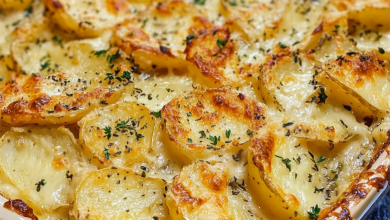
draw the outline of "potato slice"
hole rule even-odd
[[[45,5],[49,10],[49,15],[54,22],[60,27],[66,31],[76,34],[81,37],[95,37],[104,33],[104,31],[112,27],[117,23],[125,19],[126,16],[132,16],[131,6],[124,0],[99,0],[90,2],[73,0],[74,1],[54,0],[44,0]]]
[[[173,219],[234,219],[229,215],[228,208],[227,188],[228,180],[228,176],[227,169],[221,164],[210,165],[205,162],[198,162],[185,167],[184,167],[179,175],[175,177],[173,184],[167,194],[167,204]]]
[[[355,48],[353,42],[350,41],[347,36],[348,30],[348,14],[344,11],[336,11],[338,10],[324,13],[318,22],[316,27],[310,32],[305,35],[300,44],[298,44],[296,48],[308,52],[315,61],[320,62],[326,62],[330,58],[335,58],[339,55],[343,54],[352,48]]]
[[[69,130],[64,128],[23,127],[25,128],[13,128],[2,137],[0,149],[5,153],[0,154],[0,169],[5,175],[20,192],[20,198],[34,209],[34,214],[41,219],[47,219],[47,214],[55,212],[62,213],[61,210],[69,210],[69,206],[73,199],[73,191],[83,176],[79,173],[81,169],[87,169],[86,164],[80,152],[80,147]],[[68,216],[67,214],[61,218]]]
[[[285,115],[286,133],[299,137],[310,139],[336,143],[345,141],[359,133],[356,129],[365,130],[364,125],[357,122],[353,114],[343,107],[334,97],[330,95],[332,90],[319,84],[316,78],[319,70],[313,64],[310,54],[298,54],[295,52],[291,53],[284,49],[276,55],[268,56],[267,61],[261,68],[262,75],[260,88],[265,97],[268,97],[267,104],[273,104],[273,102],[280,106],[279,109],[284,111]],[[286,125],[293,122],[290,127]]]
[[[254,190],[253,198],[259,198],[255,195],[262,196],[257,201],[260,206],[268,209],[275,219],[296,219],[307,218],[308,212],[317,205],[321,209],[328,206],[334,202],[348,186],[355,176],[365,168],[375,149],[375,144],[366,136],[357,136],[344,143],[336,144],[333,150],[322,147],[319,142],[310,142],[297,138],[291,136],[287,137],[282,129],[276,128],[273,124],[267,132],[264,128],[264,133],[260,134],[253,139],[248,158],[249,188]]]
[[[122,89],[132,89],[133,82],[132,69],[118,48],[109,48],[110,32],[100,38],[74,41],[70,41],[69,37],[61,32],[56,32],[51,29],[47,18],[39,16],[23,21],[13,34],[12,55],[16,62],[20,73],[33,76],[20,75],[15,78],[9,79],[9,83],[0,89],[3,96],[0,104],[2,120],[14,125],[35,123],[44,124],[55,124],[74,123],[79,120],[94,108],[112,103],[118,100]],[[41,33],[37,39],[36,33]]]
[[[266,123],[266,106],[260,103],[254,101],[242,94],[238,94],[225,88],[219,88],[217,89],[196,89],[189,93],[185,93],[174,99],[162,108],[161,114],[165,123],[165,127],[171,141],[172,150],[188,159],[193,160],[201,159],[226,152],[234,152],[239,150],[244,144],[250,140],[252,135]]]
[[[164,219],[168,219],[168,209],[165,202],[166,183],[160,179],[145,178],[134,174],[130,171],[119,169],[104,169],[96,171],[90,172],[84,179],[79,186],[77,190],[75,203],[73,207],[76,219]]]
[[[390,60],[390,39],[385,36],[389,36],[390,32],[390,21],[388,17],[390,13],[390,3],[385,1],[358,1],[351,9],[348,14],[348,38],[353,40],[359,50],[367,52],[374,52],[382,59]],[[383,49],[383,51],[379,51],[379,47]]]
[[[80,127],[80,141],[86,156],[92,158],[95,163],[100,167],[107,167],[113,165],[123,167],[128,167],[138,162],[144,162],[148,161],[148,156],[151,152],[153,132],[155,123],[153,117],[148,109],[141,104],[134,102],[119,102],[101,109],[97,109],[89,114],[80,121],[78,123]]]
[[[220,0],[222,5],[222,14],[230,20],[237,23],[251,38],[258,39],[265,39],[273,37],[273,34],[277,31],[287,6],[288,6],[289,2],[288,0],[276,1],[266,1],[262,0],[252,1],[240,1]]]
[[[324,66],[323,70],[320,75],[320,79],[329,87],[340,87],[347,93],[348,93],[362,104],[368,108],[377,115],[385,112],[390,109],[390,104],[388,100],[390,88],[389,77],[389,72],[386,66],[388,63],[381,60],[377,57],[375,53],[368,52],[364,53],[356,52],[350,52],[343,56],[339,56],[337,59],[328,61]]]
[[[1,11],[16,10],[22,10],[27,8],[33,1],[34,0],[24,0],[20,1],[8,0],[4,0],[0,1],[0,9]]]
[[[120,93],[106,88],[98,88],[85,91],[83,87],[86,83],[76,81],[76,85],[71,85],[69,78],[64,74],[53,74],[49,79],[42,76],[27,76],[21,75],[12,77],[5,86],[0,87],[0,91],[2,98],[0,105],[1,113],[1,119],[12,125],[27,124],[56,124],[75,123],[92,110],[97,107],[112,103],[119,99]]]

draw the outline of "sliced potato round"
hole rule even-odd
[[[134,102],[119,102],[101,109],[96,110],[85,117],[78,123],[80,127],[80,141],[86,156],[92,158],[99,167],[105,167],[113,165],[128,167],[133,164],[139,162],[144,162],[148,161],[148,156],[151,152],[153,132],[155,123],[153,117],[148,109],[141,104]]]
[[[69,130],[63,127],[57,128],[28,127],[22,128],[13,128],[2,137],[0,149],[3,153],[0,154],[0,169],[5,175],[20,192],[20,198],[34,209],[34,214],[40,218],[48,213],[64,209],[69,211],[69,206],[73,199],[74,190],[81,178],[80,169],[87,168],[83,157],[80,152],[80,147]]]
[[[329,60],[324,66],[323,70],[320,75],[320,78],[323,83],[330,87],[339,87],[351,96],[359,101],[364,106],[377,115],[382,114],[390,109],[390,102],[387,100],[390,95],[389,71],[386,66],[390,65],[385,61],[379,59],[375,53],[368,52],[364,53],[356,52],[351,52],[336,59]]]
[[[303,139],[285,135],[284,129],[277,128],[275,124],[269,127],[269,130],[263,129],[263,133],[253,138],[248,157],[248,162],[249,186],[253,191],[253,198],[258,198],[261,194],[261,199],[257,199],[258,204],[262,207],[267,208],[276,218],[285,219],[300,219],[307,216],[311,209],[317,205],[321,209],[333,203],[349,185],[351,181],[359,173],[365,169],[368,161],[375,152],[375,143],[366,136],[362,135],[356,136],[345,143],[336,144],[332,150],[322,146],[321,142],[307,141]]]
[[[317,77],[320,71],[318,67],[315,67],[310,54],[303,54],[291,53],[286,49],[280,51],[277,56],[272,55],[267,57],[267,62],[261,66],[262,75],[260,88],[267,99],[267,104],[271,104],[276,103],[284,113],[285,121],[288,134],[312,140],[318,140],[326,142],[338,143],[346,141],[360,132],[364,132],[365,128],[364,124],[357,122],[354,115],[350,110],[350,103],[340,103],[337,95],[333,95],[334,90],[319,83]]]
[[[96,171],[90,172],[84,179],[79,186],[77,190],[75,203],[73,207],[76,219],[148,219],[168,219],[168,209],[165,202],[166,183],[160,179],[145,178],[123,169],[103,169]]]
[[[26,76],[24,75],[14,76],[7,82],[5,86],[0,87],[0,92],[2,95],[2,102],[0,103],[1,115],[1,119],[12,125],[27,124],[56,124],[75,123],[92,110],[97,107],[112,103],[118,100],[120,96],[119,92],[105,88],[98,88],[84,91],[88,87],[86,83],[76,81],[76,85],[67,84],[69,78],[63,74],[53,74],[49,79],[42,76]]]
[[[220,164],[211,165],[205,162],[198,162],[185,167],[184,167],[179,175],[175,177],[173,185],[167,194],[167,204],[171,214],[174,219],[234,219],[229,215],[228,206],[227,190],[228,180],[228,170]]]
[[[172,150],[192,160],[201,159],[229,151],[234,152],[239,150],[242,145],[249,141],[254,133],[266,123],[266,106],[260,103],[254,101],[244,95],[233,92],[226,88],[220,88],[216,89],[196,89],[191,92],[183,94],[173,100],[163,107],[161,114],[164,120],[166,130],[172,143]]]
[[[124,0],[108,0],[86,1],[81,1],[75,0],[71,1],[57,0],[44,0],[45,5],[50,10],[49,15],[57,25],[66,31],[76,34],[81,37],[93,37],[101,35],[106,30],[112,27],[117,23],[124,19],[127,14],[131,15],[131,6]]]
[[[34,0],[23,0],[19,1],[11,0],[1,0],[0,3],[0,11],[15,10],[22,10],[28,7]]]

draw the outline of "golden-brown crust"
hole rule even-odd
[[[254,155],[252,159],[254,164],[258,167],[261,172],[264,172],[271,173],[271,169],[272,169],[271,165],[274,152],[275,144],[273,136],[270,134],[264,136],[260,139],[255,137],[252,141],[252,145],[251,149],[253,149]]]
[[[197,206],[202,205],[203,201],[201,198],[196,198],[191,196],[191,192],[184,187],[183,184],[179,183],[175,184],[174,184],[171,190],[171,191],[175,197],[179,197],[179,206],[182,206],[191,205],[193,209],[194,208]]]
[[[337,78],[343,78],[346,83],[347,81],[349,85],[353,85],[355,87],[361,87],[365,85],[367,81],[375,82],[375,77],[382,77],[388,74],[388,72],[385,67],[384,61],[378,59],[375,53],[368,52],[364,53],[357,52],[352,54],[348,54],[340,57],[332,62],[325,65],[325,71],[329,72]]]
[[[191,27],[189,32],[197,36],[193,39],[186,41],[187,45],[184,52],[187,60],[195,64],[201,71],[204,76],[209,77],[213,80],[220,83],[227,80],[221,68],[224,67],[233,54],[235,49],[235,45],[230,39],[230,33],[228,28],[215,26],[203,17],[195,17],[194,20],[195,25]]]
[[[3,204],[3,207],[21,216],[29,218],[33,220],[38,220],[38,218],[34,215],[33,210],[32,208],[27,205],[24,201],[19,199],[14,199],[16,200],[9,200]]]
[[[1,114],[1,118],[8,123],[13,124],[27,124],[38,123],[43,124],[70,123],[74,123],[85,114],[97,107],[102,105],[102,101],[104,100],[109,102],[115,91],[103,88],[97,88],[91,91],[76,91],[70,94],[63,94],[49,95],[44,91],[44,87],[52,80],[39,76],[22,76],[14,77],[5,85],[0,87],[1,95],[0,100]],[[66,89],[66,79],[62,82],[58,82],[59,86],[64,86]],[[54,122],[56,117],[59,122]]]
[[[174,99],[163,107],[162,114],[170,139],[180,146],[180,148],[199,153],[210,153],[216,150],[228,149],[232,146],[239,146],[247,141],[250,135],[245,131],[231,130],[232,134],[236,132],[236,135],[225,141],[225,131],[214,131],[220,133],[224,133],[218,141],[212,141],[214,146],[208,143],[211,140],[199,140],[199,132],[205,132],[202,136],[207,139],[212,134],[216,124],[221,124],[224,129],[228,130],[235,126],[232,122],[243,124],[248,127],[249,132],[256,133],[266,122],[266,107],[260,103],[254,101],[244,96],[231,91],[226,88],[216,88],[214,89],[196,89],[192,92]],[[224,123],[230,123],[222,125],[222,120],[228,120]]]

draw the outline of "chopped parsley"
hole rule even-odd
[[[316,187],[315,188],[314,193],[321,192],[323,192],[324,188],[320,188],[320,189]]]
[[[288,47],[286,45],[280,42],[279,41],[278,45],[281,49],[285,49]]]
[[[50,65],[50,60],[45,61],[42,65],[41,63],[41,70],[40,68],[41,71],[49,67]]]
[[[291,170],[291,163],[290,165],[291,161],[289,158],[285,158],[285,160],[283,157],[276,155],[275,156],[275,157],[280,158],[285,165],[289,170],[290,172]]]
[[[293,122],[289,122],[285,123],[282,125],[284,127],[282,128],[287,127],[293,125]]]
[[[93,54],[97,57],[101,57],[102,56],[107,52],[109,51],[107,50],[100,50],[98,51],[97,51]]]
[[[378,50],[380,54],[384,54],[385,52],[385,50],[383,48],[379,47],[378,46]]]
[[[63,39],[61,39],[57,36],[53,36],[52,40],[56,42],[58,45],[62,45],[62,43]]]
[[[157,112],[151,112],[150,114],[157,118],[161,118],[161,110]]]
[[[318,97],[319,99],[318,104],[322,103],[326,103],[325,102],[328,97],[325,92],[325,89],[324,88],[320,88],[320,92],[318,93]]]
[[[225,46],[227,42],[228,41],[224,40],[217,39],[216,43],[218,47],[220,47],[221,52]]]
[[[220,142],[220,136],[216,137],[218,136],[211,136],[210,134],[209,139],[212,143],[212,144],[216,146],[218,142],[219,140]]]
[[[108,148],[104,148],[104,151],[103,151],[106,159],[109,159],[111,155],[108,151]]]
[[[236,6],[237,4],[236,0],[231,0],[229,4],[232,6]]]
[[[36,190],[38,192],[40,192],[41,188],[41,186],[43,186],[47,184],[47,182],[43,179],[41,179],[38,183],[34,184],[37,185]]]
[[[318,217],[319,214],[321,209],[317,206],[319,205],[317,203],[315,207],[311,207],[311,211],[308,211],[308,214],[310,219],[314,219]]]
[[[203,130],[199,132],[201,135],[200,139],[201,138],[206,138],[207,137],[204,131]]]
[[[139,141],[139,139],[140,139],[144,137],[142,134],[136,133],[136,140]]]
[[[111,54],[107,56],[107,62],[108,60],[110,64],[114,62],[114,61],[120,57],[119,49],[118,48],[115,54]]]
[[[207,0],[194,0],[194,4],[197,5],[204,5],[206,1]]]
[[[191,117],[192,115],[191,111],[190,113],[189,111],[187,114],[188,117]]]
[[[249,130],[247,130],[246,134],[250,136],[254,135],[253,134],[253,131]]]
[[[186,38],[186,40],[184,41],[188,42],[196,38],[196,35],[192,33],[190,33]]]
[[[131,73],[128,71],[123,71],[123,73],[121,77],[122,78],[124,78],[128,80],[129,82],[131,78]]]
[[[229,129],[230,130],[226,130],[225,134],[228,139],[229,139],[231,134],[231,130]]]
[[[111,132],[112,128],[110,126],[106,126],[103,130],[105,135],[103,136],[106,137],[107,137],[108,141],[111,137]]]
[[[326,161],[326,158],[322,156],[321,156],[317,159],[317,163],[320,163],[324,161],[325,159]]]
[[[332,181],[336,181],[338,178],[338,174],[336,174],[332,180]]]
[[[190,143],[194,143],[193,142],[191,138],[188,138],[188,142]]]

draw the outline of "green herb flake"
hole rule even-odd
[[[207,0],[194,0],[194,4],[197,5],[204,5],[206,1]]]
[[[41,71],[49,67],[50,65],[50,60],[45,61],[42,65],[41,63],[41,70],[40,68]]]
[[[288,122],[286,123],[285,123],[281,126],[283,126],[283,128],[293,125],[293,122]]]
[[[311,211],[308,211],[309,218],[311,219],[315,219],[317,218],[319,214],[321,209],[317,206],[319,205],[317,203],[315,207],[311,207]]]
[[[105,126],[105,128],[103,130],[105,135],[103,136],[106,137],[107,137],[108,141],[111,137],[111,132],[112,128],[109,126]]]
[[[318,97],[319,99],[318,104],[322,103],[326,103],[325,102],[328,97],[325,92],[325,89],[324,88],[320,88],[320,92],[318,93]]]
[[[107,50],[100,50],[95,52],[94,54],[96,57],[100,57],[104,55],[104,54],[108,52],[108,48]]]
[[[203,130],[199,132],[201,135],[200,139],[201,138],[206,138],[207,137],[204,131]]]
[[[228,41],[224,40],[217,39],[216,43],[217,45],[218,47],[219,45],[221,52],[225,46],[227,42]]]
[[[231,134],[231,130],[229,129],[230,130],[226,130],[225,133],[226,137],[229,139]]]
[[[157,112],[151,112],[150,114],[157,118],[161,118],[161,110]]]
[[[378,46],[378,50],[380,54],[384,54],[385,52],[385,50],[383,48],[379,47]]]
[[[325,159],[326,161],[326,158],[322,156],[321,156],[317,159],[317,163],[320,163],[324,161]]]
[[[286,45],[280,42],[279,41],[278,45],[281,49],[285,49],[288,47]]]
[[[192,115],[191,111],[190,113],[189,111],[187,114],[188,117],[191,117]]]
[[[41,179],[38,183],[34,184],[37,185],[36,190],[38,192],[40,192],[41,188],[41,186],[43,186],[47,184],[47,182],[43,179]]]
[[[347,128],[349,127],[343,122],[344,121],[340,119],[340,122]]]
[[[108,148],[104,148],[103,154],[104,153],[106,159],[108,160],[109,159],[111,155],[108,151]]]
[[[212,143],[212,144],[216,146],[218,142],[219,140],[220,142],[220,136],[216,137],[218,136],[211,136],[210,134],[209,139]]]
[[[110,64],[114,62],[116,59],[120,58],[120,56],[119,49],[118,49],[115,54],[111,54],[107,56],[107,62],[108,60]]]
[[[191,138],[188,138],[188,142],[190,143],[194,143],[193,142]]]
[[[285,165],[289,170],[290,172],[291,170],[291,163],[290,165],[291,161],[289,158],[284,158],[280,156],[276,155],[275,156],[275,157],[280,158]]]

